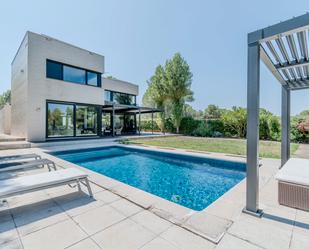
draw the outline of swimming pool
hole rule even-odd
[[[66,151],[53,153],[53,155],[91,170],[153,194],[186,207],[199,211],[205,208],[242,180],[245,176],[245,165],[244,163],[221,160],[170,153],[130,148],[119,146],[110,147],[81,150]]]

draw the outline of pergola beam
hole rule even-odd
[[[248,38],[248,43],[250,44],[264,41],[271,40],[279,36],[285,36],[293,33],[302,31],[309,28],[309,14],[307,13],[305,14],[291,19],[268,27],[263,29],[262,29],[249,33]]]

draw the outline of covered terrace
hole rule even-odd
[[[248,51],[247,106],[248,110],[247,127],[247,174],[246,197],[246,205],[244,212],[258,216],[261,216],[263,212],[259,207],[259,150],[258,146],[259,142],[259,118],[260,80],[260,61],[261,59],[281,85],[281,122],[282,126],[281,149],[281,167],[286,164],[290,157],[290,98],[291,92],[309,88],[309,64],[308,41],[309,14],[307,14],[258,30],[248,34]]]
[[[130,134],[137,134],[135,133],[141,134],[141,118],[142,114],[151,114],[151,120],[152,134],[154,131],[154,114],[163,111],[156,108],[137,106],[139,105],[130,105],[120,104],[113,102],[109,101],[105,101],[105,105],[102,108],[102,135],[109,135],[113,136],[117,135],[121,135],[121,133]],[[136,119],[138,114],[138,120]]]

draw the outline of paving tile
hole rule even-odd
[[[22,245],[19,239],[15,239],[15,240],[10,241],[4,244],[1,244],[1,249],[23,249]]]
[[[1,246],[1,245],[10,241],[14,240],[18,238],[18,234],[14,224],[13,219],[9,219],[5,221],[2,221],[0,224],[0,248]]]
[[[159,237],[156,238],[148,243],[140,249],[177,249],[177,247],[176,247],[167,241]]]
[[[38,231],[25,236],[26,237],[21,237],[23,245],[25,249],[62,249],[67,247],[87,237],[86,233],[81,230],[72,220],[67,220],[62,222],[61,222]]]
[[[248,243],[248,242],[235,237],[229,234],[225,234],[222,240],[221,240],[216,248],[217,249],[262,249],[262,248],[252,244]]]
[[[203,212],[198,212],[190,217],[182,226],[188,229],[193,231],[198,234],[216,243],[221,239],[228,228],[232,225],[232,221],[213,215]]]
[[[177,226],[173,226],[159,236],[163,238],[174,245],[176,247],[180,249],[202,249],[200,248],[207,249],[211,249],[215,247],[215,244],[211,242],[184,229]]]
[[[309,230],[305,231],[294,230],[292,238],[291,243],[290,249],[304,249],[309,248]]]
[[[115,249],[136,249],[141,247],[151,240],[155,238],[156,235],[138,224],[129,219],[127,219],[102,231],[94,235],[93,238],[102,248]]]
[[[30,233],[41,229],[48,226],[59,222],[69,218],[69,216],[62,211],[53,201],[48,200],[44,201],[32,204],[33,205],[22,206],[11,210],[19,233],[23,236]]]
[[[75,216],[86,212],[97,207],[99,207],[105,205],[103,201],[92,198],[88,195],[82,192],[76,192],[61,196],[60,196],[54,199],[57,204],[71,216]]]
[[[129,201],[125,199],[121,199],[119,200],[114,202],[109,205],[114,208],[121,213],[128,217],[139,212],[143,210],[142,208]]]
[[[83,240],[67,248],[68,249],[100,249],[100,248],[93,240],[89,239],[84,239],[86,240]]]
[[[100,192],[94,195],[95,199],[100,200],[107,204],[111,203],[120,199],[121,199],[121,197],[107,190],[106,191]]]
[[[144,191],[140,190],[137,191],[133,193],[130,193],[127,197],[127,198],[135,203],[136,203],[141,206],[145,209],[147,209],[151,207],[157,200],[158,202],[158,197],[155,196]]]
[[[163,218],[177,224],[182,224],[188,217],[196,212],[188,208],[179,205],[169,201],[161,198],[157,198],[156,202],[153,205],[153,207],[151,207],[151,211]]]
[[[73,217],[74,220],[90,235],[91,235],[108,227],[126,218],[123,214],[120,213],[115,209],[107,205],[104,205],[106,206],[99,207],[77,216]]]
[[[289,246],[293,225],[285,224],[279,221],[272,220],[263,218],[258,218],[250,216],[251,215],[242,214],[241,218],[235,222],[228,231],[231,234],[258,246],[266,248],[277,249],[287,249]]]
[[[173,225],[169,222],[165,220],[146,210],[135,215],[130,218],[131,219],[156,234],[159,234],[163,232]]]

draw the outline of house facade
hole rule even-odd
[[[136,98],[139,89],[137,85],[127,82],[114,79],[108,79],[103,77],[105,70],[105,61],[104,56],[89,51],[44,35],[40,35],[32,32],[27,32],[20,46],[12,63],[11,94],[11,135],[24,137],[29,141],[45,141],[55,139],[98,137],[133,133],[137,132],[137,123],[136,114],[153,112],[153,110],[136,106]]]

